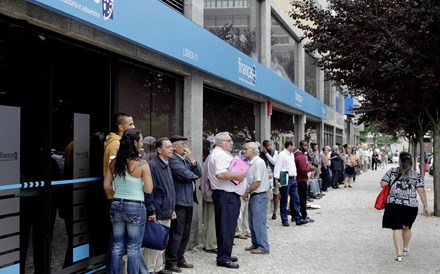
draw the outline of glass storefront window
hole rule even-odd
[[[292,35],[282,26],[278,19],[272,16],[271,32],[271,68],[275,73],[284,78],[294,84],[295,76],[295,64],[296,46],[296,42]]]
[[[271,118],[271,139],[273,142],[274,146],[278,151],[282,151],[284,149],[284,145],[285,141],[295,136],[294,131],[294,115],[279,111],[273,110]]]
[[[329,125],[325,124],[324,127],[324,145],[326,145],[331,147],[336,143],[333,140],[333,127]]]
[[[251,22],[257,22],[256,17],[258,13],[257,8],[259,4],[258,1],[238,0],[205,0],[204,5],[204,27],[220,38],[245,54],[258,61],[257,44],[256,23]]]
[[[307,121],[305,125],[305,140],[309,142],[317,142],[318,139],[317,124],[316,122]]]
[[[157,138],[166,136],[167,137],[173,134],[182,132],[182,107],[183,79],[157,71],[138,66],[124,62],[120,62],[119,71],[118,92],[124,96],[118,96],[118,110],[129,113],[133,116],[135,126],[141,129],[143,136],[153,136]]]
[[[305,54],[305,91],[306,91],[313,96],[316,97],[316,71],[317,67],[313,63],[313,59],[307,54]]]
[[[233,136],[234,146],[233,154],[238,154],[242,144],[249,140],[255,140],[255,126],[254,103],[252,102],[217,91],[208,87],[204,87],[203,104],[203,134],[205,139],[210,139],[220,132],[227,131]]]

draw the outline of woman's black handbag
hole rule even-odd
[[[169,233],[169,227],[160,223],[156,221],[147,221],[145,227],[145,229],[142,242],[142,247],[158,250],[165,250],[165,249],[167,245]]]

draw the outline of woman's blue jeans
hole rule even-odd
[[[145,228],[146,214],[145,205],[141,202],[123,201],[116,200],[111,203],[110,215],[113,231],[113,239],[111,261],[112,259],[110,273],[114,274],[118,274],[122,273],[122,258],[127,249],[127,270],[128,274],[138,274],[140,269],[141,261],[143,259],[141,251],[141,244]]]

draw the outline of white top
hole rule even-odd
[[[285,149],[279,153],[278,156],[274,169],[274,177],[278,179],[279,179],[280,173],[282,171],[288,171],[290,177],[291,176],[297,176],[297,172],[296,167],[294,154],[290,152],[286,149]]]
[[[208,161],[207,166],[208,178],[210,182],[212,190],[222,190],[228,192],[232,192],[236,193],[241,196],[245,193],[247,186],[246,178],[238,185],[229,180],[222,180],[218,179],[216,175],[221,174],[219,173],[227,172],[231,162],[233,159],[232,155],[221,148],[217,146],[213,150],[207,160]]]
[[[278,151],[276,150],[274,150],[274,155],[272,156],[268,153],[265,154],[265,155],[270,163],[273,165],[275,165],[278,157]]]
[[[265,162],[257,155],[249,162],[251,167],[250,168],[246,175],[246,179],[249,186],[256,182],[256,181],[260,181],[261,183],[259,187],[251,193],[258,193],[265,192],[269,189],[271,181],[268,176],[268,171]]]

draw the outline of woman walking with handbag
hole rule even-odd
[[[382,228],[388,228],[393,230],[393,239],[396,252],[396,261],[402,262],[402,256],[408,255],[409,251],[409,244],[411,236],[411,227],[417,216],[418,210],[418,205],[417,194],[419,195],[423,206],[423,215],[429,216],[429,212],[427,204],[427,200],[423,182],[419,173],[412,170],[412,158],[410,154],[406,152],[401,152],[399,156],[399,167],[392,168],[386,172],[381,181],[381,187],[391,184],[388,198],[383,217],[382,224]]]
[[[133,127],[124,132],[120,141],[120,146],[115,159],[111,161],[104,178],[104,189],[107,190],[115,189],[115,194],[111,206],[110,215],[113,231],[113,238],[111,260],[111,266],[107,273],[117,274],[122,273],[122,258],[127,249],[127,272],[130,274],[139,274],[141,265],[145,268],[145,263],[141,262],[143,258],[141,251],[141,244],[144,232],[146,219],[146,211],[144,201],[144,193],[152,193],[153,185],[149,165],[145,160],[141,158],[139,152],[143,145],[141,132]]]

